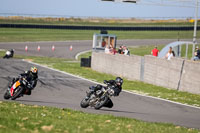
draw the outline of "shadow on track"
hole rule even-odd
[[[133,112],[120,110],[108,109],[100,109],[101,111],[110,112],[119,112],[123,113],[136,114],[147,114],[145,113]]]
[[[14,101],[24,102],[31,103],[40,103],[53,104],[65,104],[67,103],[55,102],[50,102],[38,100],[18,100],[20,99]]]

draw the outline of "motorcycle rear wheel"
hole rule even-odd
[[[109,97],[105,96],[104,97],[99,100],[101,101],[98,101],[94,107],[97,111],[98,110],[103,107],[106,102],[107,102],[108,98]]]

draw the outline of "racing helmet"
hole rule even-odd
[[[117,85],[120,85],[120,87],[123,83],[123,79],[120,77],[116,77],[115,81]]]
[[[96,86],[97,90],[99,90],[103,87],[101,85],[97,84]]]
[[[31,70],[30,70],[32,74],[37,75],[38,71],[39,70],[35,67],[31,67]]]

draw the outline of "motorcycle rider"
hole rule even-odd
[[[8,58],[6,59],[11,58],[14,56],[14,49],[12,49],[9,51],[10,50],[6,51],[5,57],[4,55],[3,59]]]
[[[111,89],[115,92],[111,95],[115,96],[119,96],[120,93],[122,89],[123,79],[120,77],[116,77],[116,78],[115,80],[111,80],[107,81],[108,80],[104,80],[104,83],[111,87]],[[101,90],[103,86],[98,84],[98,85],[90,87],[89,86],[90,91],[87,93],[87,98],[85,99],[89,99],[90,95],[97,91],[97,90]],[[104,106],[105,107],[111,108],[113,107],[113,103],[110,98],[108,101]]]
[[[10,84],[9,87],[13,87],[11,86],[18,80],[19,80],[20,77],[24,77],[28,82],[27,86],[26,84],[26,89],[24,93],[24,94],[29,95],[31,95],[31,91],[36,87],[38,78],[38,69],[35,67],[31,67],[31,69],[27,71],[23,72],[25,73],[20,74],[20,76],[16,78],[13,78],[13,79]]]

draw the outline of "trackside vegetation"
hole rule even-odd
[[[94,33],[100,33],[100,31],[98,30],[75,30],[55,29],[40,29],[20,28],[0,28],[0,42],[24,42],[28,41],[32,42],[41,41],[57,41],[76,40],[92,40],[92,37]],[[178,39],[191,39],[193,36],[193,31],[108,31],[109,34],[114,34],[118,37],[119,41],[121,39]],[[197,38],[199,38],[200,36],[199,31],[197,31]]]
[[[167,133],[171,132],[176,133],[199,133],[200,130],[172,125],[173,124],[155,123],[145,122],[133,119],[121,117],[116,117],[111,115],[107,115],[91,114],[78,111],[74,111],[69,109],[62,109],[50,107],[41,106],[33,105],[26,105],[14,102],[4,102],[0,101],[0,132],[5,133],[14,133],[12,132],[19,133],[58,133],[56,132],[65,133],[103,133],[101,132],[110,133],[132,133],[130,132],[139,133],[150,133],[154,132],[159,133]]]

